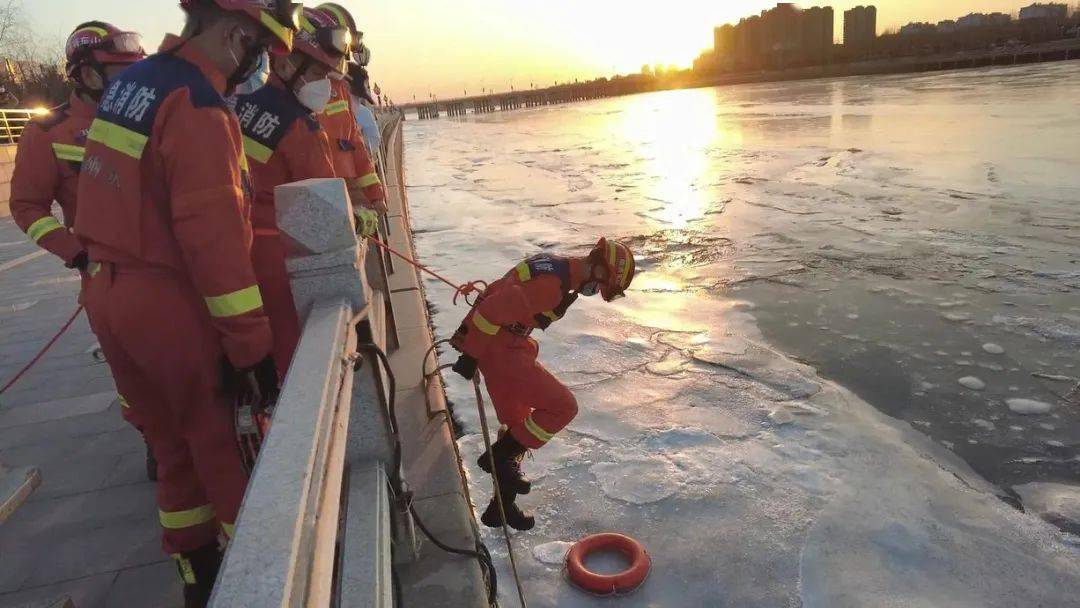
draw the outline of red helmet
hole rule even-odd
[[[622,243],[601,238],[593,250],[593,257],[602,259],[607,266],[608,274],[608,281],[600,287],[601,293],[605,301],[611,301],[623,296],[626,289],[630,286],[635,274],[635,258],[629,247]]]
[[[290,0],[181,0],[181,7],[186,11],[200,3],[211,2],[224,11],[242,12],[273,34],[274,40],[269,49],[276,54],[287,54],[292,50],[294,35],[300,28],[301,5]]]
[[[108,23],[94,21],[80,24],[68,38],[65,49],[66,61],[66,73],[69,78],[73,78],[80,67],[90,64],[106,65],[131,64],[145,58],[146,54],[142,47],[141,38],[137,33],[123,31]]]
[[[341,26],[325,12],[309,8],[304,8],[299,31],[295,39],[294,51],[308,56],[329,68],[341,74],[345,73],[347,60],[350,52],[353,38],[350,29]]]
[[[349,11],[339,4],[333,3],[324,3],[317,6],[316,9],[325,13],[339,25],[346,28],[352,33],[354,58],[355,62],[361,65],[367,65],[370,59],[370,52],[363,42],[363,32],[358,29],[356,21]]]

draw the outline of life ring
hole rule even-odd
[[[635,590],[646,580],[651,568],[651,560],[641,543],[625,535],[614,533],[603,533],[588,536],[575,543],[566,555],[567,574],[572,583],[583,590],[591,593],[605,595],[617,593],[625,593]],[[592,553],[604,550],[617,550],[629,559],[630,565],[624,572],[611,575],[603,575],[588,570],[584,564],[585,558]]]

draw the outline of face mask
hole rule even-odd
[[[319,114],[326,108],[332,96],[332,91],[329,77],[319,80],[305,83],[296,93],[297,98],[301,104],[314,113]]]
[[[237,58],[230,45],[228,50],[231,57],[237,64],[237,69],[227,78],[227,89],[234,89],[242,83],[245,83],[259,68],[258,64],[260,57],[267,54],[266,48],[261,46],[245,46],[245,52],[243,57]],[[242,40],[250,40],[250,37],[243,35]]]
[[[354,61],[361,66],[366,66],[370,63],[371,57],[371,53],[370,49],[361,43],[361,44],[354,54]]]
[[[264,51],[257,58],[254,71],[249,75],[247,79],[237,85],[235,89],[235,95],[249,95],[257,91],[267,84],[270,74],[270,64],[268,52]]]

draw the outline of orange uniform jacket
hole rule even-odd
[[[211,321],[221,336],[223,349],[234,366],[246,369],[263,359],[271,349],[270,329],[251,264],[250,187],[239,124],[222,97],[225,79],[192,44],[183,45],[178,37],[167,36],[159,53],[127,69],[113,82],[102,99],[96,119],[90,129],[78,194],[81,207],[74,233],[87,242],[90,259],[128,267],[169,270],[187,278],[204,300]]]
[[[561,318],[577,298],[572,287],[578,284],[584,271],[575,261],[551,255],[538,255],[524,261],[499,280],[491,284],[468,315],[454,338],[454,347],[481,361],[493,345],[506,343],[537,328],[545,329],[553,322]]]
[[[38,245],[58,256],[69,266],[84,247],[69,230],[75,224],[77,186],[87,133],[96,109],[73,94],[68,104],[55,109],[48,115],[34,120],[27,126],[20,139],[11,186],[10,208],[15,222]],[[64,226],[51,213],[53,201],[58,202],[63,212]]]
[[[385,191],[376,171],[375,167],[358,126],[352,108],[347,82],[331,80],[333,95],[326,109],[318,116],[318,120],[325,130],[333,153],[333,160],[336,174],[347,182],[356,181],[368,201],[376,201],[385,199]]]
[[[277,230],[274,202],[274,189],[279,185],[312,178],[334,178],[335,174],[328,138],[319,123],[286,89],[280,78],[273,74],[267,85],[255,93],[237,98],[236,110],[243,135],[244,148],[249,160],[256,189],[253,225],[257,233],[276,234]]]

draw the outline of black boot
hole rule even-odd
[[[491,449],[494,454],[500,483],[517,494],[524,495],[531,491],[531,481],[525,477],[521,469],[521,461],[527,451],[526,447],[522,445],[508,432],[500,432],[500,436]],[[478,466],[487,473],[491,474],[490,457],[486,451],[478,458]]]
[[[157,469],[157,462],[148,444],[146,444],[146,454],[145,459],[146,473],[148,480],[156,482],[158,478]]]
[[[503,495],[503,506],[506,516],[506,523],[515,530],[524,531],[531,530],[535,525],[535,518],[530,514],[524,513],[516,504],[516,494],[506,491]],[[503,525],[497,500],[493,497],[481,517],[481,521],[486,527],[499,528]]]
[[[184,589],[185,608],[205,608],[209,602],[214,583],[221,565],[223,555],[218,545],[215,543],[191,552],[182,553],[177,559],[178,569],[181,577],[185,584]]]

